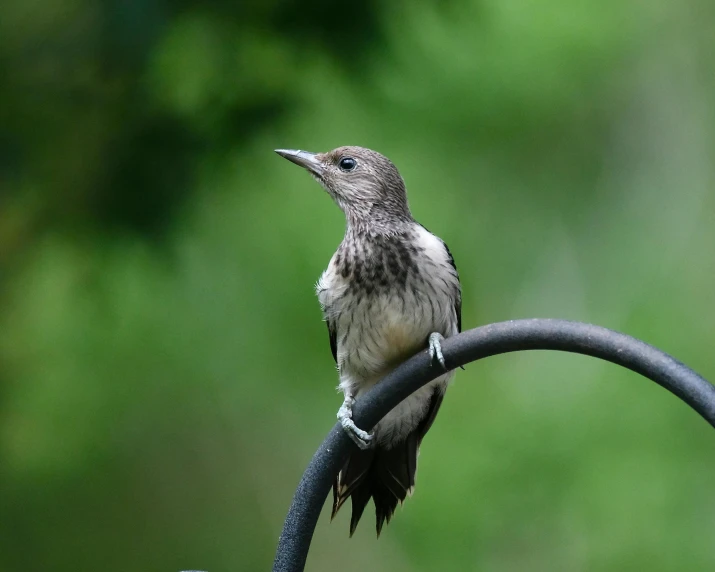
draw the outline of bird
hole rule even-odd
[[[414,490],[419,449],[439,410],[453,373],[446,366],[441,346],[442,340],[461,332],[461,286],[454,259],[446,243],[415,220],[409,210],[405,183],[396,166],[384,155],[364,147],[343,146],[325,153],[313,153],[302,150],[276,149],[277,154],[308,171],[332,198],[345,215],[346,227],[343,239],[316,285],[316,292],[328,330],[331,351],[337,367],[340,388],[345,398],[337,414],[341,425],[356,445],[334,480],[331,520],[350,497],[352,509],[349,532],[352,537],[370,499],[374,502],[378,538],[385,522],[389,523],[396,509]],[[406,398],[392,410],[369,432],[357,427],[352,419],[352,406],[357,398],[403,361],[425,349],[442,366],[444,373]]]

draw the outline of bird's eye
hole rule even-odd
[[[339,168],[343,171],[351,171],[355,169],[357,165],[357,161],[350,157],[345,157],[340,160],[338,164]]]

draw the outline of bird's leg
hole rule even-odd
[[[351,395],[346,393],[344,401],[337,414],[337,417],[345,431],[351,439],[360,449],[365,450],[371,448],[374,444],[374,432],[369,433],[357,427],[352,418],[352,407],[354,403],[354,399]]]
[[[438,332],[432,332],[429,337],[429,354],[431,359],[434,360],[436,356],[438,361],[445,370],[447,370],[447,368],[444,357],[442,352],[441,343],[445,338]]]

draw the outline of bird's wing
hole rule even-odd
[[[454,259],[445,241],[440,238],[429,231],[424,225],[417,223],[422,228],[437,239],[443,246],[447,256],[447,260],[453,269],[456,280],[456,290],[454,294],[454,309],[457,322],[458,332],[462,332],[461,309],[462,304],[461,295],[461,289],[459,280],[459,276]]]
[[[454,302],[454,308],[457,320],[458,332],[462,332],[461,305],[462,307],[461,290],[459,283],[459,276],[454,259],[446,243],[442,241],[448,257],[448,261],[454,270],[457,280],[457,284],[458,284]]]
[[[432,394],[426,415],[419,424],[417,428],[418,444],[422,441],[423,438],[430,428],[439,410],[443,400],[445,391],[444,387],[436,386]]]
[[[418,443],[420,443],[430,428],[441,406],[444,397],[445,387],[437,386],[432,394],[426,415],[417,427]],[[454,309],[457,322],[458,332],[462,332],[461,313],[461,308],[462,304],[461,295],[461,290],[458,273],[454,259],[446,243],[441,241],[445,249],[449,263],[454,270],[456,281],[456,289],[454,295]]]
[[[328,330],[331,351],[335,361],[337,364],[337,328],[335,322],[330,320],[329,318],[326,318],[326,322]]]
[[[328,329],[331,351],[335,361],[337,364],[337,323],[335,317],[331,315],[330,307],[331,305],[330,286],[331,282],[331,273],[327,269],[321,276],[316,285],[316,292],[326,324]],[[332,258],[331,263],[332,266]]]

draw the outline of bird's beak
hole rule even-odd
[[[317,158],[316,154],[301,150],[283,149],[276,149],[275,152],[282,157],[304,168],[316,176],[321,176],[323,172],[323,168],[321,163]]]

